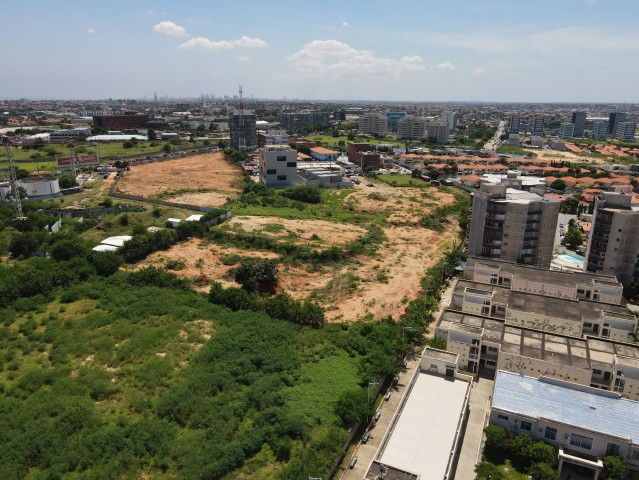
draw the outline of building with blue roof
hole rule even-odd
[[[623,456],[630,469],[639,470],[639,402],[622,398],[619,394],[547,377],[535,378],[507,371],[498,371],[496,377],[489,423],[499,425],[513,434],[525,433],[537,440],[543,440],[558,447],[559,474],[566,463],[588,468],[594,471],[595,480],[603,468],[602,458],[610,454]]]

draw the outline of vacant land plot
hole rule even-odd
[[[160,198],[176,202],[215,207],[223,205],[229,197],[235,198],[241,190],[242,182],[241,168],[227,160],[222,152],[215,152],[166,161],[135,166],[125,176],[118,185],[119,192],[142,196],[149,198]]]

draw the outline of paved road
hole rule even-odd
[[[567,230],[568,226],[568,222],[572,219],[576,219],[578,215],[560,213],[558,217],[557,226],[555,237],[554,246],[556,247],[560,246],[560,234],[559,236],[560,229],[560,225],[563,224],[564,234]]]
[[[478,378],[473,384],[469,401],[469,416],[461,447],[460,454],[455,476],[455,480],[469,480],[474,478],[474,470],[475,466],[480,460],[482,448],[482,442],[483,430],[485,426],[488,412],[490,407],[490,399],[492,395],[494,386],[494,381],[483,378]]]
[[[487,151],[495,151],[500,145],[500,137],[504,132],[506,125],[506,121],[501,121],[494,136],[484,145],[483,149]]]

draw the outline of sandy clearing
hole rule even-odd
[[[240,168],[227,159],[222,152],[214,152],[165,161],[134,166],[125,175],[120,181],[117,188],[118,192],[156,198],[160,196],[167,200],[183,202],[206,206],[222,206],[226,201],[227,197],[236,197],[241,190],[242,180],[242,173]]]

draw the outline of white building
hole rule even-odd
[[[563,140],[556,138],[550,138],[548,141],[548,145],[550,149],[558,151],[565,151],[566,149],[565,143]]]
[[[559,474],[568,463],[593,470],[595,480],[603,468],[602,458],[608,455],[621,455],[631,470],[639,470],[639,402],[621,398],[618,393],[604,391],[556,379],[530,377],[511,372],[499,371],[496,377],[489,422],[501,426],[513,434],[526,433],[534,439],[548,442],[558,448]]]
[[[82,135],[86,137],[91,136],[91,128],[87,127],[79,127],[74,129],[66,130],[60,130],[51,132],[50,137],[50,142],[59,144],[61,143],[65,143],[76,140]]]
[[[298,184],[297,163],[297,151],[286,145],[267,145],[259,150],[259,171],[260,181],[265,184],[267,188],[274,187],[284,187]]]
[[[457,123],[459,115],[457,112],[447,110],[443,110],[440,116],[441,121],[446,123],[448,126],[448,133],[455,133],[457,127]]]
[[[519,146],[521,142],[519,134],[515,134],[511,133],[510,135],[509,133],[508,144],[510,145]]]
[[[16,181],[18,186],[24,188],[27,198],[50,198],[63,195],[60,191],[59,183],[57,179],[35,178],[27,178]]]

